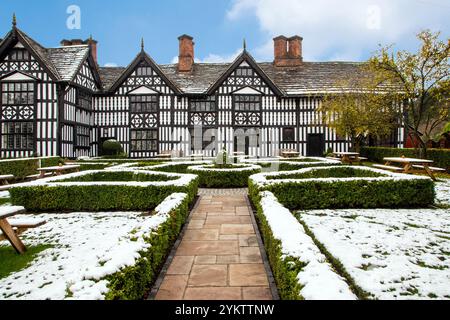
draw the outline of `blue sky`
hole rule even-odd
[[[16,11],[19,27],[44,46],[56,47],[63,38],[88,38],[91,33],[99,43],[99,64],[127,65],[139,51],[141,37],[145,38],[146,50],[158,63],[171,63],[178,54],[178,36],[185,33],[192,35],[196,43],[196,58],[200,61],[212,62],[229,61],[237,54],[242,45],[243,37],[247,40],[248,48],[257,60],[271,61],[273,57],[272,37],[282,34],[289,36],[296,34],[304,37],[303,51],[306,60],[317,61],[340,60],[364,60],[381,44],[395,43],[397,48],[414,50],[416,45],[415,34],[423,28],[442,31],[442,36],[448,38],[450,33],[450,3],[446,0],[339,0],[164,0],[109,0],[42,0],[38,1],[20,0],[2,0],[0,4],[0,33],[4,35],[10,30],[12,13]],[[77,5],[81,10],[81,30],[69,30],[65,24],[70,15],[65,12],[70,5]]]

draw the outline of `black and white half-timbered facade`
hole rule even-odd
[[[59,48],[44,48],[19,29],[14,22],[12,29],[0,43],[0,95],[1,99],[0,136],[0,152],[2,158],[41,156],[60,156],[70,158],[101,155],[104,140],[114,139],[120,142],[128,155],[133,158],[147,158],[169,151],[181,156],[201,153],[210,157],[225,148],[230,152],[244,152],[249,155],[264,157],[277,156],[282,149],[298,150],[304,156],[321,156],[325,150],[347,151],[351,142],[321,123],[321,115],[316,111],[324,94],[334,90],[337,81],[356,71],[360,64],[345,62],[304,62],[302,58],[302,37],[287,38],[282,36],[275,38],[275,62],[257,63],[246,49],[231,63],[194,63],[194,43],[192,37],[184,35],[179,38],[180,48],[178,64],[159,65],[145,52],[143,42],[140,51],[128,67],[99,67],[97,63],[97,42],[93,40],[63,40]],[[399,125],[390,142],[392,146],[403,147],[404,129]]]

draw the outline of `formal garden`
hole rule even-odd
[[[208,212],[215,215],[206,219],[205,229],[210,218],[225,224],[222,228],[250,221],[247,217],[230,217],[226,208],[215,207],[212,199],[206,211],[193,210],[199,198],[209,199],[202,190],[247,190],[262,241],[259,249],[266,253],[279,298],[287,299],[450,299],[450,175],[439,172],[436,183],[425,174],[406,174],[377,169],[372,166],[377,160],[373,152],[368,160],[355,165],[350,165],[324,158],[269,158],[229,157],[224,153],[215,158],[154,159],[136,160],[99,158],[69,161],[57,158],[0,161],[0,171],[14,173],[16,179],[3,187],[0,195],[1,211],[27,210],[8,218],[10,225],[30,227],[18,235],[28,249],[23,255],[18,255],[6,240],[0,242],[0,299],[138,299],[151,298],[150,293],[185,223],[190,221],[192,237],[207,235],[207,230],[191,227],[206,218],[195,216]],[[38,167],[56,165],[79,166],[75,172],[38,179]],[[217,253],[216,265],[238,266],[231,248],[225,248],[223,253]],[[242,230],[220,233],[219,243],[234,239],[250,241]],[[250,255],[240,256],[242,266],[251,267]],[[240,204],[241,213],[245,215],[245,202]],[[448,151],[441,151],[440,157],[448,157]],[[252,249],[240,246],[241,252]]]

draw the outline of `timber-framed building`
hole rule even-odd
[[[325,150],[346,151],[350,145],[349,141],[321,123],[321,117],[316,110],[324,94],[335,91],[337,81],[357,71],[360,62],[304,62],[302,56],[302,38],[298,36],[288,38],[281,36],[274,39],[274,62],[256,62],[244,46],[241,54],[231,63],[195,63],[193,38],[187,35],[179,37],[180,50],[178,64],[158,65],[145,50],[143,45],[134,60],[126,67],[99,67],[97,61],[97,42],[91,38],[87,40],[63,40],[59,48],[45,48],[18,28],[14,20],[12,29],[0,43],[0,153],[2,158],[12,158],[36,156],[60,156],[70,158],[102,155],[102,145],[105,140],[114,139],[120,142],[128,155],[133,158],[152,157],[169,150],[185,156],[201,152],[211,157],[224,148],[230,151],[243,151],[250,155],[264,157],[277,156],[282,149],[298,150],[304,156],[321,156]],[[389,141],[390,146],[402,147],[404,142],[404,130],[400,125]],[[194,143],[193,136],[202,136],[203,143]]]

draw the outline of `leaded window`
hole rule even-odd
[[[131,130],[131,151],[138,152],[158,152],[158,130]]]
[[[77,147],[88,148],[90,147],[90,128],[86,126],[82,126],[78,125],[76,128],[76,145]]]
[[[216,97],[214,96],[210,96],[204,99],[193,99],[190,104],[191,106],[191,111],[194,112],[214,112],[216,109]]]
[[[35,95],[35,84],[32,82],[17,82],[13,83],[2,83],[2,106],[9,105],[34,105]]]
[[[88,110],[92,110],[92,98],[90,94],[84,91],[78,90],[78,106],[83,109]]]
[[[2,149],[5,150],[33,151],[34,147],[34,122],[3,122],[2,125]]]
[[[30,60],[30,56],[29,52],[25,49],[14,49],[10,52],[9,57],[9,59],[15,61],[26,61]]]
[[[260,111],[261,109],[261,96],[259,95],[236,95],[235,98],[235,110],[238,111],[247,111],[251,112]]]
[[[136,113],[158,112],[159,99],[157,95],[132,95],[134,96],[130,96],[130,108],[131,112]]]

